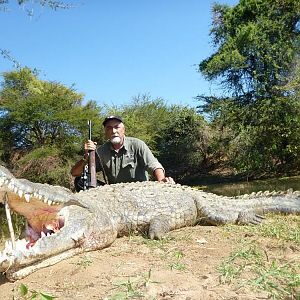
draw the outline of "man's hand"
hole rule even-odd
[[[175,182],[172,177],[165,177],[165,173],[163,169],[159,168],[158,168],[154,170],[154,175],[157,181],[162,182],[168,183],[175,184]]]
[[[84,152],[85,150],[84,158],[80,160],[72,167],[71,172],[72,176],[77,177],[82,175],[83,169],[87,162],[88,156],[89,151],[93,151],[97,149],[96,148],[97,143],[90,140],[88,140],[84,145]]]
[[[173,178],[171,177],[166,177],[161,180],[159,181],[167,183],[175,184],[175,182]]]
[[[88,140],[84,145],[85,154],[86,153],[88,153],[88,151],[92,151],[96,150],[96,147],[97,143],[90,140]]]

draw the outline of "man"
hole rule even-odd
[[[89,150],[96,150],[96,172],[102,171],[104,176],[108,184],[125,182],[148,181],[148,173],[152,174],[157,181],[164,182],[174,183],[174,180],[170,177],[165,177],[165,172],[163,167],[154,156],[146,144],[142,141],[136,138],[125,136],[125,126],[120,116],[110,116],[105,118],[103,124],[105,132],[105,136],[109,140],[101,146],[97,147],[93,141],[89,140],[85,143],[85,158],[77,162],[71,171],[71,174],[76,177],[75,182],[75,186],[77,191],[81,189],[82,183],[78,178],[82,174],[88,154]]]

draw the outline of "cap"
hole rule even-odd
[[[121,122],[123,122],[122,118],[120,116],[116,116],[112,115],[111,116],[107,116],[104,120],[102,124],[103,124],[104,127],[108,121],[113,120],[117,120]]]

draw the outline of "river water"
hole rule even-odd
[[[286,191],[290,189],[294,190],[300,190],[300,176],[293,177],[286,177],[275,179],[262,180],[258,180],[246,182],[231,183],[221,184],[213,184],[205,186],[199,186],[197,187],[207,192],[211,192],[219,195],[230,196],[236,196],[244,194],[251,194],[252,192],[265,191]]]

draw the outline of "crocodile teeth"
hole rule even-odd
[[[11,240],[7,240],[5,243],[5,249],[12,249],[12,244]]]
[[[41,237],[43,237],[41,238],[46,237],[46,235],[42,230],[41,233]]]
[[[29,204],[30,200],[30,195],[27,193],[24,194],[24,195],[26,202],[28,202]]]
[[[47,203],[50,207],[52,205],[52,201],[50,200],[48,200]]]
[[[14,189],[14,182],[15,181],[11,180],[8,185],[8,188],[12,190]]]
[[[24,191],[20,190],[18,192],[19,197],[22,198],[23,194],[23,192]]]

